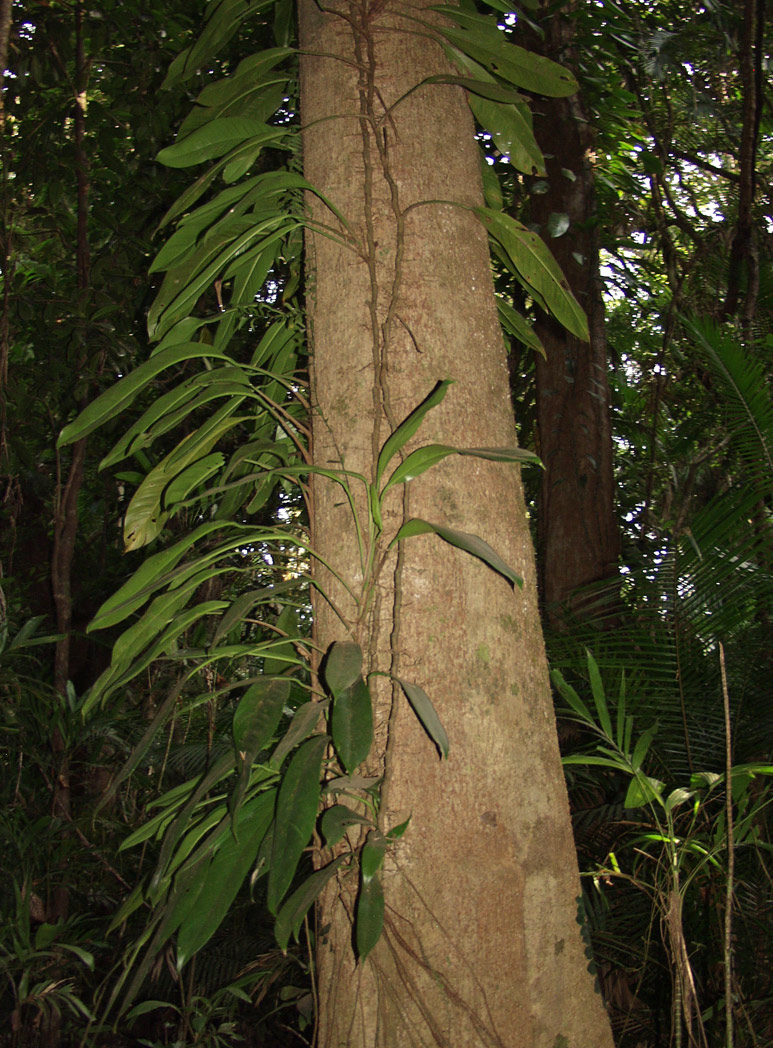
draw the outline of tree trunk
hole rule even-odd
[[[539,99],[535,103],[534,133],[546,159],[548,192],[532,195],[532,215],[589,320],[590,342],[584,343],[543,313],[534,326],[545,348],[546,358],[536,358],[539,452],[545,466],[538,515],[538,557],[541,593],[549,621],[560,626],[567,604],[574,613],[604,618],[616,605],[620,544],[615,510],[605,316],[600,275],[594,174],[592,162],[593,131],[579,97]],[[565,10],[545,21],[544,55],[571,66],[573,34],[572,12]],[[570,225],[563,235],[551,238],[549,230],[551,215],[568,217]],[[575,592],[606,579],[612,584],[603,597]]]
[[[386,912],[383,937],[366,961],[358,965],[352,947],[353,877],[333,885],[321,902],[318,931],[319,1045],[323,1048],[397,1048],[421,1046],[551,1048],[558,1043],[584,1048],[612,1045],[607,1019],[589,976],[577,920],[578,877],[536,603],[535,571],[520,483],[512,466],[452,457],[406,486],[394,488],[374,562],[384,566],[368,593],[352,518],[340,486],[317,475],[313,483],[313,548],[351,589],[350,593],[327,568],[315,574],[319,596],[315,601],[316,640],[322,651],[333,641],[356,640],[365,652],[366,672],[398,675],[429,693],[450,736],[450,759],[442,762],[405,701],[385,676],[371,676],[376,740],[364,771],[384,777],[379,820],[386,829],[411,816],[406,836],[386,854],[384,883]],[[514,446],[515,435],[485,232],[467,207],[481,202],[479,160],[471,117],[461,88],[431,85],[406,94],[426,77],[446,70],[441,51],[408,15],[436,18],[422,2],[353,3],[334,13],[302,0],[300,11],[305,176],[346,216],[349,228],[309,235],[308,306],[312,337],[314,462],[319,468],[356,470],[372,481],[378,451],[392,430],[444,379],[454,380],[443,403],[430,412],[408,449],[433,442],[462,446]],[[526,579],[522,592],[472,558],[428,534],[402,543],[399,556],[385,547],[406,515],[481,535]],[[309,204],[314,219],[331,231],[331,213],[314,196]],[[367,502],[357,490],[360,525],[367,534]]]

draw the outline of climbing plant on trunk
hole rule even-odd
[[[608,1023],[587,971],[576,906],[579,888],[536,602],[535,570],[516,464],[535,458],[517,447],[486,239],[529,294],[580,337],[588,337],[585,317],[540,238],[498,209],[491,185],[485,207],[472,113],[506,128],[515,164],[541,163],[522,89],[566,95],[577,85],[562,68],[509,43],[492,18],[449,7],[362,0],[331,11],[303,2],[299,14],[303,176],[299,171],[285,5],[273,12],[277,46],[246,57],[226,79],[205,86],[162,161],[175,168],[211,164],[171,208],[162,224],[177,226],[151,267],[166,274],[148,318],[154,354],[88,408],[62,438],[76,441],[151,391],[146,409],[102,463],[109,466],[141,451],[147,470],[125,513],[126,548],[154,545],[150,557],[99,613],[93,627],[129,622],[86,706],[114,700],[155,659],[176,663],[182,682],[155,718],[159,727],[187,687],[193,709],[198,681],[219,677],[218,698],[233,706],[232,745],[198,778],[158,799],[158,813],[127,842],[161,841],[155,870],[124,904],[118,922],[147,900],[153,912],[112,999],[128,1007],[162,944],[175,935],[180,969],[213,933],[247,873],[267,874],[266,899],[282,946],[298,933],[317,895],[318,1045],[609,1045]],[[201,38],[173,64],[168,80],[190,79],[242,27],[273,4],[213,0]],[[268,586],[208,593],[214,578],[249,577],[257,550],[287,569]],[[310,561],[315,631],[305,636],[295,580]],[[298,482],[309,507],[310,534],[286,524]],[[315,870],[293,890],[304,852],[313,843]],[[296,305],[304,231],[306,317]],[[311,380],[303,376],[303,327],[310,332]],[[169,450],[174,427],[185,421],[185,435]],[[126,769],[141,761],[148,734]]]

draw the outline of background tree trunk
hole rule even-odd
[[[620,546],[615,509],[605,313],[599,269],[599,247],[593,163],[593,129],[577,95],[566,98],[539,98],[534,105],[534,131],[547,163],[547,192],[532,195],[531,214],[589,319],[590,343],[579,340],[551,318],[541,313],[534,327],[546,350],[546,358],[536,357],[539,452],[545,466],[538,513],[538,557],[541,593],[549,621],[558,625],[563,619],[561,607],[569,603],[573,612],[589,614],[593,598],[588,603],[575,591],[592,583],[610,580],[612,594],[593,607],[594,616],[614,605]],[[571,66],[573,35],[572,9],[544,20],[545,38],[540,51],[554,60]],[[551,216],[569,218],[569,228],[560,237],[551,237]]]
[[[365,610],[326,570],[317,571],[317,586],[334,600],[339,616],[321,598],[315,601],[316,639],[322,650],[335,640],[355,639],[366,653],[367,672],[394,673],[424,688],[434,701],[451,740],[450,758],[442,763],[406,703],[383,676],[370,679],[376,706],[376,741],[366,771],[385,776],[380,817],[387,828],[411,815],[407,836],[387,855],[385,935],[364,965],[356,966],[352,948],[353,879],[333,886],[322,901],[318,930],[319,1044],[325,1048],[386,1046],[601,1046],[612,1045],[607,1020],[589,977],[577,922],[578,878],[537,610],[533,558],[518,477],[509,466],[471,459],[451,459],[396,492],[384,522],[387,542],[406,514],[482,535],[526,580],[521,592],[480,563],[428,535],[405,543],[399,557],[390,552]],[[313,343],[314,462],[321,468],[355,470],[372,479],[377,452],[393,428],[444,378],[455,381],[443,403],[431,412],[411,446],[435,442],[464,446],[513,446],[515,436],[485,233],[471,212],[434,200],[476,205],[481,201],[479,162],[471,118],[462,89],[432,85],[403,96],[426,77],[444,70],[442,53],[394,3],[350,4],[335,14],[301,3],[301,78],[305,176],[343,211],[358,245],[348,248],[319,233],[309,237],[308,300]],[[363,579],[350,512],[338,486],[317,476],[314,483],[313,545],[356,592]],[[310,203],[315,219],[330,225],[330,215],[315,197]],[[418,17],[435,17],[419,2],[408,6]],[[364,528],[367,510],[362,499],[357,507]]]

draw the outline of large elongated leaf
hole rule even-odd
[[[237,894],[257,854],[259,846],[272,819],[274,803],[274,791],[266,791],[244,805],[240,812],[238,840],[228,836],[215,854],[206,872],[200,894],[180,927],[177,944],[177,965],[179,970],[208,941],[220,925]]]
[[[351,773],[366,759],[373,739],[373,717],[371,697],[368,687],[363,678],[359,677],[354,684],[337,693],[333,699],[331,719],[331,727],[334,746],[346,772]]]
[[[410,518],[399,530],[392,541],[391,546],[406,538],[429,533],[434,533],[450,544],[469,553],[483,561],[513,584],[522,587],[523,581],[484,540],[475,535],[428,522],[419,518]]]
[[[329,742],[328,736],[318,735],[302,744],[291,760],[284,775],[277,799],[272,855],[267,892],[267,904],[270,912],[276,915],[280,904],[291,882],[302,854],[310,840],[315,824],[320,795],[320,773],[325,750]]]
[[[406,457],[393,473],[384,488],[382,494],[395,484],[409,482],[450,455],[456,455],[486,459],[492,461],[516,463],[540,463],[539,458],[533,453],[521,448],[458,448],[450,446],[433,444],[417,449]]]
[[[398,678],[399,683],[403,689],[413,709],[427,733],[437,747],[442,757],[447,759],[449,751],[449,738],[431,701],[424,690],[417,685]]]
[[[383,928],[385,905],[384,894],[380,877],[376,874],[367,880],[363,877],[357,901],[355,932],[355,938],[357,953],[360,960],[364,961],[380,939]]]
[[[147,601],[167,572],[175,568],[186,552],[194,546],[198,540],[205,537],[220,526],[217,522],[210,521],[200,525],[173,545],[147,558],[126,583],[102,604],[88,628],[89,631],[106,628],[117,624],[135,611]]]
[[[149,473],[135,493],[127,509],[124,520],[124,541],[126,551],[142,547],[158,536],[170,514],[176,509],[175,504],[167,500],[169,486],[174,478],[195,461],[209,454],[212,447],[222,435],[244,420],[240,418],[217,417],[237,409],[239,401],[232,398],[221,411],[195,433],[187,436]]]
[[[133,403],[138,393],[164,370],[187,360],[204,357],[224,358],[224,354],[202,343],[184,342],[172,346],[152,357],[105,391],[85,408],[74,422],[63,429],[58,442],[60,447],[85,437],[107,421],[115,417]]]
[[[351,642],[334,642],[330,647],[324,663],[324,676],[326,685],[334,695],[353,685],[361,675],[363,662],[362,650],[358,644]]]
[[[477,121],[490,134],[501,153],[509,157],[512,165],[519,170],[530,175],[546,174],[544,159],[533,133],[529,111],[525,104],[508,104],[492,100],[488,98],[470,95],[467,100]]]
[[[506,332],[512,335],[528,347],[536,351],[544,358],[546,357],[544,346],[531,325],[507,302],[498,297],[497,302],[500,323]]]
[[[296,891],[291,894],[278,913],[275,925],[275,934],[279,947],[285,952],[291,935],[297,940],[304,917],[328,882],[335,874],[349,856],[343,855],[334,860],[326,866],[312,874]]]
[[[391,460],[408,442],[418,429],[427,413],[441,402],[451,384],[451,380],[443,380],[437,384],[427,398],[415,409],[406,418],[387,439],[379,455],[377,464],[376,487],[378,487],[386,467]]]
[[[578,337],[587,341],[589,337],[586,316],[570,289],[565,277],[541,238],[509,215],[489,208],[474,208],[475,212],[491,235],[501,246],[511,266],[537,294],[557,320]]]
[[[267,7],[273,6],[274,0],[214,0],[207,7],[204,30],[193,45],[184,51],[172,62],[163,87],[169,87],[194,75],[201,66],[209,62],[232,37],[245,19],[258,13]]]
[[[179,168],[191,166],[220,157],[238,145],[247,140],[271,137],[272,129],[264,123],[244,117],[225,117],[215,121],[211,121],[191,133],[178,142],[161,150],[158,155],[157,160],[169,167]]]
[[[548,59],[528,51],[512,43],[498,27],[497,19],[449,6],[435,7],[463,28],[432,27],[455,47],[465,54],[470,56],[499,77],[514,85],[536,93],[556,97],[569,96],[578,90],[577,81],[570,71]]]
[[[245,763],[252,761],[255,757],[271,740],[278,726],[284,706],[290,695],[290,680],[262,679],[250,686],[240,700],[233,717],[232,730],[235,750]]]

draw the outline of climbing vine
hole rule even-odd
[[[379,5],[359,0],[338,12],[354,33],[364,177],[364,229],[355,229],[349,218],[303,177],[295,108],[297,51],[290,47],[287,0],[211,0],[201,37],[173,63],[166,83],[191,80],[213,61],[245,21],[274,16],[275,46],[245,57],[228,76],[206,85],[160,161],[172,167],[206,168],[166,213],[160,227],[169,233],[150,270],[164,276],[147,320],[155,347],[149,359],[99,397],[62,434],[61,443],[73,443],[139,403],[146,405],[101,463],[105,469],[130,461],[118,478],[136,487],[123,516],[125,549],[151,548],[146,560],[100,610],[89,628],[119,630],[110,663],[84,702],[84,714],[107,702],[120,702],[136,677],[161,658],[173,666],[175,682],[122,772],[123,780],[142,763],[157,732],[174,716],[215,700],[233,709],[230,746],[212,753],[205,771],[153,801],[154,815],[122,845],[127,848],[158,841],[156,869],[120,906],[114,928],[143,905],[151,915],[127,955],[109,1004],[129,1008],[161,948],[174,936],[178,970],[212,937],[246,878],[266,877],[266,899],[282,949],[299,933],[311,905],[331,878],[345,873],[359,877],[354,943],[363,961],[381,936],[384,906],[381,872],[386,850],[407,832],[410,820],[384,825],[392,739],[389,730],[376,775],[362,773],[375,743],[370,685],[376,673],[392,677],[392,708],[407,700],[442,757],[450,742],[428,694],[402,676],[399,658],[402,542],[426,532],[477,557],[516,586],[521,580],[482,538],[410,515],[409,483],[451,454],[515,463],[535,461],[521,448],[464,448],[433,444],[405,451],[427,414],[443,400],[450,382],[444,380],[402,420],[396,417],[389,391],[389,350],[398,317],[406,213],[390,164],[386,130],[390,117],[376,90],[372,22]],[[304,314],[300,301],[304,229],[338,240],[369,267],[373,419],[370,475],[319,466],[310,452]],[[530,174],[544,170],[523,90],[566,95],[577,87],[567,71],[512,44],[493,16],[442,5],[416,29],[439,43],[455,68],[415,85],[456,84],[465,88],[472,112],[515,168]],[[581,337],[587,336],[584,316],[541,239],[503,212],[493,170],[484,172],[488,206],[472,209],[489,233],[493,250],[532,299]],[[353,517],[360,567],[357,580],[345,578],[318,552],[294,508],[315,473],[338,485]],[[350,596],[357,610],[354,621],[340,612],[341,638],[322,653],[305,634],[298,579],[319,560]],[[388,302],[380,302],[371,195],[376,171],[388,187],[397,245]],[[396,547],[390,666],[376,667],[370,658],[377,582]],[[500,310],[506,329],[537,350],[540,344],[526,322],[504,301]],[[296,888],[299,864],[316,831],[323,863]],[[260,555],[285,569],[257,589],[250,585]],[[402,488],[397,526],[385,529],[385,498]],[[311,219],[304,194],[315,194],[327,209],[325,222]],[[320,598],[332,600],[312,573]]]

